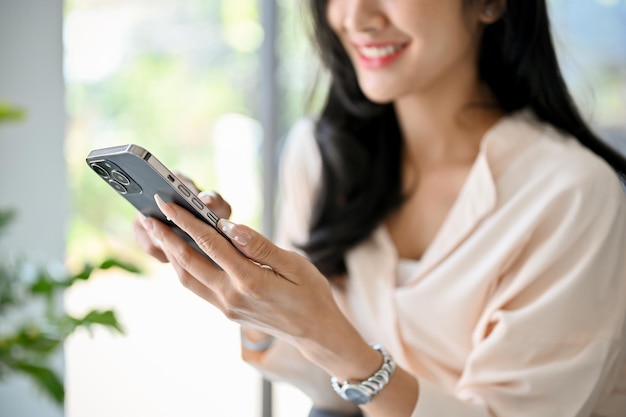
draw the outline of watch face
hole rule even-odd
[[[352,402],[356,404],[367,404],[371,399],[369,395],[361,390],[356,386],[348,386],[344,388],[344,393],[346,397]]]

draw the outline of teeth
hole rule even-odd
[[[386,57],[391,55],[403,48],[399,45],[394,46],[392,45],[387,45],[389,46],[377,47],[372,46],[368,47],[361,47],[360,50],[361,54],[367,58],[372,58],[377,59]]]

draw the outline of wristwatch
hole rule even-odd
[[[370,346],[381,353],[383,357],[383,364],[379,370],[366,380],[353,384],[347,381],[340,383],[336,377],[331,377],[331,384],[336,393],[342,398],[358,405],[364,405],[369,403],[388,383],[395,370],[396,365],[392,358],[380,344],[374,344]]]

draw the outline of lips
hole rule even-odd
[[[359,62],[366,68],[380,68],[385,66],[396,60],[406,49],[408,43],[380,43],[378,44],[353,44],[356,50],[359,58]]]

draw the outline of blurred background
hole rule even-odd
[[[11,103],[25,110],[22,120],[0,126],[0,208],[15,208],[18,216],[0,243],[4,254],[26,253],[37,261],[61,263],[70,270],[111,256],[140,266],[142,274],[130,274],[119,270],[99,271],[87,281],[70,286],[58,304],[77,316],[93,308],[113,309],[126,333],[121,334],[98,328],[76,331],[65,341],[64,352],[55,358],[55,366],[64,373],[66,395],[64,407],[56,406],[19,374],[0,379],[0,415],[4,417],[39,416],[95,417],[114,416],[269,416],[267,395],[271,395],[273,417],[305,416],[311,403],[292,388],[275,383],[271,393],[254,370],[239,360],[238,327],[226,321],[220,313],[183,289],[168,266],[155,263],[137,250],[132,233],[133,208],[87,168],[84,159],[91,149],[135,142],[153,152],[162,162],[194,179],[200,188],[217,190],[232,204],[234,221],[245,223],[271,234],[274,207],[276,162],[284,136],[294,122],[316,110],[320,99],[311,92],[317,77],[317,65],[309,44],[300,0],[0,0],[0,102]],[[626,0],[550,0],[555,39],[568,83],[587,120],[613,145],[626,153]]]

